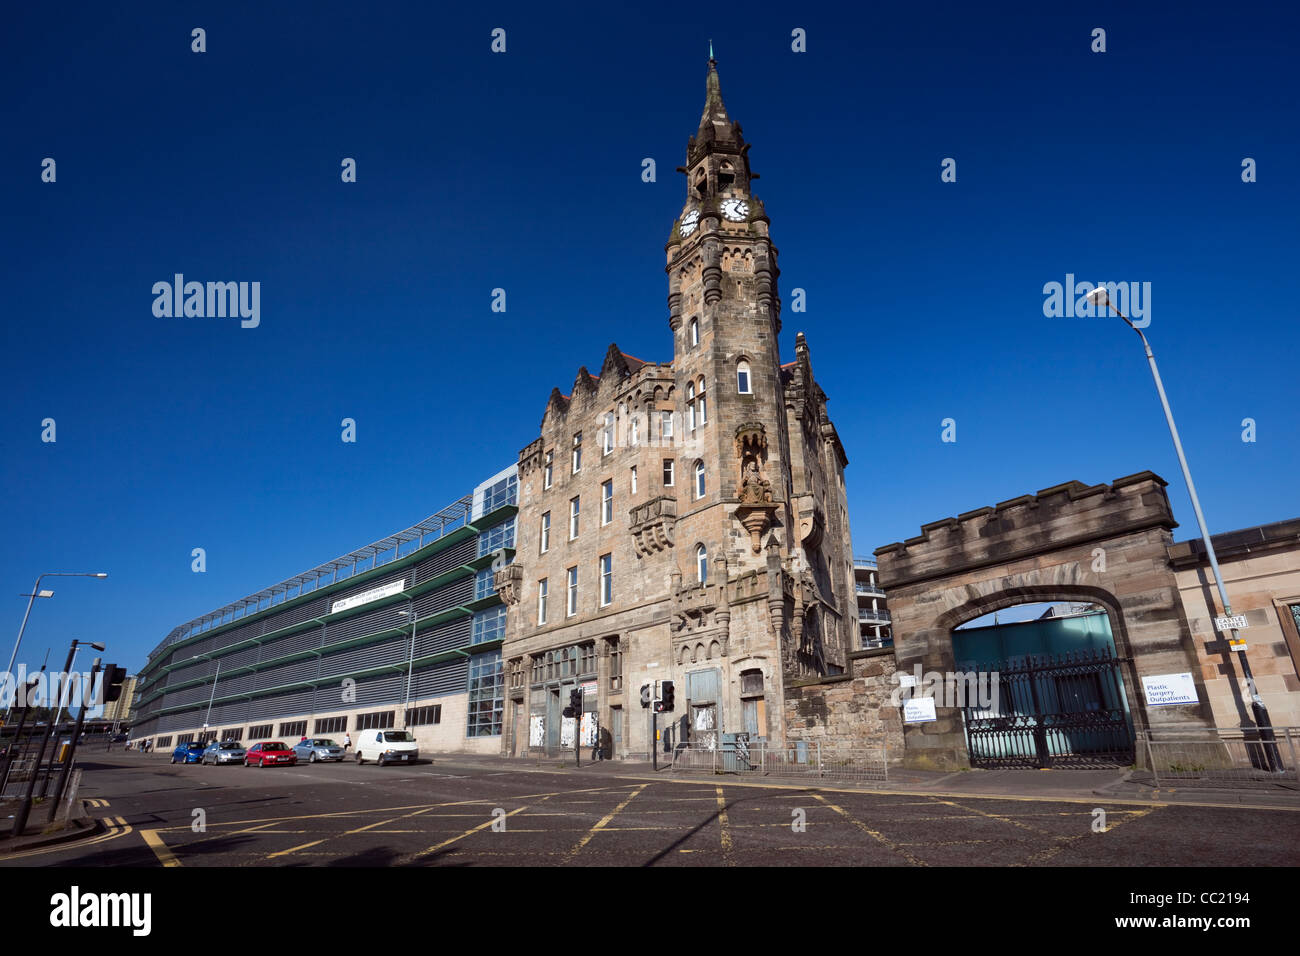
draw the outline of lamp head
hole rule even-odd
[[[1088,301],[1099,308],[1106,306],[1109,302],[1107,290],[1103,285],[1087,293],[1086,297]]]

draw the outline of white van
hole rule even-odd
[[[381,766],[391,762],[409,763],[415,761],[419,754],[418,746],[412,734],[407,731],[391,730],[367,730],[359,733],[356,743],[356,758],[358,765],[372,759]]]

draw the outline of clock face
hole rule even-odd
[[[682,217],[680,228],[680,234],[684,237],[688,237],[694,232],[698,225],[700,214],[698,210],[692,210]]]
[[[721,203],[721,209],[724,216],[727,220],[734,222],[744,221],[749,215],[749,205],[745,200],[737,199],[727,199]]]

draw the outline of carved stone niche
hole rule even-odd
[[[644,556],[663,551],[673,547],[677,505],[675,497],[661,496],[649,500],[636,506],[630,510],[630,527],[638,554]]]
[[[735,434],[735,447],[739,478],[736,495],[741,504],[736,510],[735,515],[750,536],[752,552],[761,553],[763,534],[772,526],[777,506],[774,501],[771,483],[763,474],[767,459],[768,445],[764,425],[757,423],[746,423],[737,428]]]
[[[494,587],[503,602],[508,605],[515,605],[520,599],[522,590],[523,568],[520,564],[511,564],[494,572]]]

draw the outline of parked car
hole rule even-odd
[[[171,764],[182,763],[200,763],[205,749],[205,745],[195,741],[180,744],[172,751]]]
[[[256,765],[260,767],[279,764],[295,765],[297,761],[295,753],[283,742],[260,742],[255,744],[246,751],[244,758],[244,766]]]
[[[203,752],[202,763],[215,765],[242,762],[247,752],[240,741],[227,740],[218,742],[212,741]]]
[[[342,761],[344,754],[343,748],[333,740],[325,738],[307,738],[294,745],[293,749],[298,759],[304,759],[311,763],[322,761]]]
[[[418,759],[419,750],[413,735],[406,731],[384,730],[363,731],[358,735],[356,754],[357,764],[363,764],[367,759],[371,759],[381,766],[390,762],[399,762],[408,763]]]

